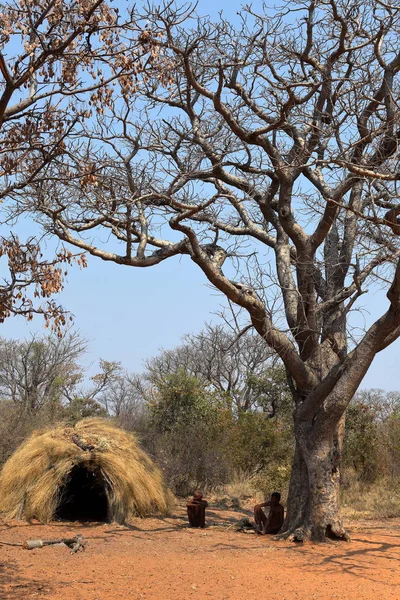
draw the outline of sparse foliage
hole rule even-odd
[[[0,258],[4,264],[4,277],[0,289],[0,323],[12,315],[23,315],[29,322],[35,314],[43,314],[45,321],[45,327],[49,327],[61,337],[63,328],[67,321],[67,315],[65,311],[51,296],[60,292],[64,286],[65,267],[77,262],[82,268],[86,266],[86,260],[83,254],[76,255],[65,249],[59,250],[51,260],[45,260],[37,240],[31,238],[25,243],[21,243],[17,236],[12,235],[8,238],[0,237]],[[45,301],[40,302],[41,299],[50,299]]]
[[[123,17],[118,9],[103,0],[12,0],[0,3],[0,199],[2,203],[1,222],[14,223],[5,201],[12,196],[18,203],[27,186],[41,181],[52,161],[68,162],[68,139],[81,135],[86,120],[104,111],[104,107],[111,104],[114,91],[118,88],[124,96],[135,90],[141,74],[157,59],[158,50],[150,40],[139,39],[144,26],[136,21],[134,11],[123,10]],[[9,275],[0,287],[0,322],[12,314],[19,314],[31,319],[35,313],[43,314],[60,336],[65,320],[64,310],[55,301],[39,302],[39,298],[48,298],[62,289],[63,263],[71,264],[72,254],[63,248],[54,258],[45,259],[40,249],[40,240],[32,237],[24,243],[16,235],[4,236],[0,237],[0,255],[8,260]],[[90,185],[95,179],[96,164],[84,161],[80,173],[68,172],[63,174],[69,178],[76,178],[82,186]],[[85,267],[84,255],[76,259]],[[126,28],[127,35],[121,35],[121,25]]]

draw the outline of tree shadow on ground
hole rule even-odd
[[[127,523],[112,529],[109,529],[104,533],[117,535],[127,530],[134,532],[141,533],[155,534],[185,530],[186,529],[191,531],[185,511],[185,507],[181,507],[181,514],[174,514],[166,516],[155,516],[151,517],[152,524],[149,524],[147,519],[142,519],[133,523]],[[227,515],[217,509],[206,509],[206,527],[202,531],[217,529],[225,530],[230,528],[234,528],[237,523],[245,517],[250,518],[253,514],[251,511],[230,509],[230,515]],[[158,522],[159,526],[154,527],[154,521]]]
[[[134,538],[150,537],[183,532],[193,536],[215,531],[234,531],[236,527],[243,518],[252,518],[252,511],[235,509],[230,509],[229,512],[213,507],[206,510],[206,526],[203,530],[189,527],[185,504],[179,504],[176,508],[176,513],[165,516],[154,516],[147,518],[135,519],[122,525],[111,523],[54,521],[46,525],[47,529],[44,537],[48,538],[65,536],[69,530],[71,536],[81,532],[86,540],[101,540],[106,543],[110,543],[114,538],[121,538],[128,534]],[[0,531],[14,530],[20,528],[18,539],[22,542],[37,535],[33,530],[29,533],[31,526],[40,526],[41,524],[35,521],[30,523],[24,521],[18,522],[0,523]],[[54,536],[49,533],[50,529],[54,529]],[[243,546],[239,541],[238,550]]]
[[[300,550],[308,561],[307,566],[308,570],[336,573],[345,574],[375,583],[382,583],[382,571],[389,573],[398,568],[400,561],[400,550],[398,537],[388,534],[383,537],[396,538],[396,542],[377,541],[362,537],[354,537],[350,543],[334,542],[331,548],[327,547],[329,554],[325,545],[321,547],[317,545],[300,547]],[[392,585],[388,579],[387,585]],[[364,547],[357,547],[360,543]]]
[[[365,548],[352,548],[351,546],[344,552],[340,552],[334,555],[324,557],[322,563],[327,566],[332,566],[332,569],[336,569],[340,565],[345,571],[352,572],[353,568],[368,568],[373,569],[375,565],[374,559],[379,558],[383,558],[395,561],[400,563],[399,543],[377,542],[366,539],[357,538],[354,542],[364,544],[369,546]],[[392,553],[392,550],[398,554]]]
[[[22,576],[15,562],[0,560],[0,596],[1,600],[32,600],[32,598],[39,600],[46,597],[52,590],[51,586],[49,582],[37,580],[28,579]]]
[[[275,541],[273,536],[252,536],[255,542],[253,547],[247,544],[251,536],[243,538],[243,545],[238,541],[237,543],[219,542],[207,549],[203,549],[204,552],[228,551],[233,550],[259,551],[261,549],[266,548],[276,551],[293,552],[302,554],[309,561],[306,568],[318,571],[322,568],[326,571],[338,572],[339,570],[356,576],[358,571],[374,570],[377,558],[395,562],[379,568],[389,569],[398,568],[400,561],[400,549],[399,538],[396,534],[386,533],[381,536],[391,541],[378,541],[356,536],[349,544],[341,541],[318,544],[309,543],[305,544],[284,543],[280,540]],[[366,546],[362,548],[356,547],[359,543]],[[365,578],[369,578],[366,573],[359,575]]]

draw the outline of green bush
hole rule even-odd
[[[264,413],[256,412],[242,413],[236,423],[231,423],[230,441],[229,450],[231,455],[232,467],[235,472],[242,473],[248,477],[259,473],[275,464],[286,463],[291,457],[291,441],[287,431],[275,420],[267,417]]]
[[[379,445],[378,441],[380,436],[379,429],[374,408],[359,400],[355,400],[349,405],[346,416],[346,425],[343,455],[343,468],[351,467],[357,475],[358,479],[363,482],[374,482],[379,473]]]

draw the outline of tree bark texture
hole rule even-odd
[[[290,484],[286,519],[281,533],[282,537],[289,537],[296,541],[303,541],[309,538],[315,541],[323,541],[327,538],[346,540],[350,539],[342,524],[340,514],[340,464],[344,427],[344,416],[338,424],[314,435],[314,423],[309,421],[305,422],[295,422],[296,445],[292,468]]]

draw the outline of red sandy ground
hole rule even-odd
[[[193,598],[211,598],[215,600],[381,600],[400,599],[400,520],[387,520],[381,523],[370,521],[350,523],[352,543],[336,543],[295,545],[248,533],[237,533],[231,525],[246,513],[211,510],[207,512],[208,526],[204,531],[187,528],[183,507],[178,507],[174,516],[163,519],[138,519],[126,527],[113,524],[97,524],[55,523],[47,525],[0,521],[0,540],[17,543],[30,539],[49,539],[82,533],[88,542],[86,551],[72,555],[66,546],[51,546],[29,551],[14,546],[0,545],[0,600],[189,600]]]

